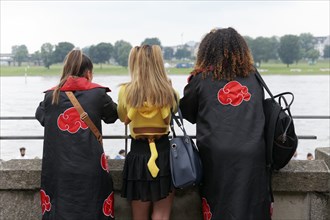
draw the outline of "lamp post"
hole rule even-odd
[[[29,64],[26,68],[25,66],[25,75],[24,73],[25,77],[25,84],[27,84],[27,71],[29,68]]]
[[[181,33],[181,46],[183,49],[183,33]]]

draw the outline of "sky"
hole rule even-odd
[[[161,1],[42,1],[24,1],[0,0],[1,13],[0,40],[0,53],[10,53],[13,45],[26,45],[30,54],[40,49],[42,44],[47,42],[55,45],[61,42],[69,42],[80,48],[104,42],[113,44],[120,39],[130,42],[133,46],[138,45],[146,38],[156,37],[160,39],[163,46],[173,46],[192,41],[199,42],[212,28],[219,28],[234,27],[241,35],[255,38],[260,36],[264,37],[281,36],[288,34],[298,35],[302,33],[310,33],[314,36],[330,36],[330,0],[314,1],[310,0],[300,1],[287,1],[283,0],[271,1]]]

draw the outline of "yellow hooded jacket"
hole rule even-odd
[[[129,124],[131,137],[136,138],[137,135],[154,135],[156,134],[151,132],[135,134],[134,128],[143,128],[147,127],[154,128],[163,128],[161,133],[156,133],[157,135],[166,134],[169,132],[169,124],[164,121],[171,115],[171,109],[169,106],[160,108],[161,107],[156,107],[151,105],[147,103],[144,103],[144,106],[140,108],[133,108],[127,105],[126,101],[125,92],[126,87],[124,84],[120,89],[118,97],[118,105],[117,109],[119,118],[124,123],[127,117],[131,122]],[[173,110],[176,112],[178,107],[176,105]],[[179,96],[176,91],[177,100],[179,100]]]

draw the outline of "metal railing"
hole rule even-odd
[[[41,136],[30,136],[32,135],[26,136],[16,136],[12,135],[14,136],[0,136],[0,140],[33,140],[42,139],[45,137]],[[127,153],[127,146],[128,140],[130,137],[127,133],[127,126],[125,126],[125,135],[105,135],[104,134],[103,139],[124,139],[125,141],[125,149]],[[0,116],[0,120],[36,120],[35,117],[29,116]],[[296,116],[293,116],[294,119],[311,119],[315,120],[316,119],[330,119],[330,116],[326,116],[318,115],[320,116],[312,115],[300,115]],[[317,136],[313,135],[298,135],[298,139],[317,139]],[[196,136],[192,136],[193,139],[196,139]]]
[[[30,136],[0,136],[0,140],[33,140],[42,139],[45,137],[43,136],[34,136],[28,135]],[[0,116],[0,120],[36,120],[36,118],[31,116]],[[129,139],[129,137],[127,134],[127,126],[125,126],[125,135],[108,135],[110,136],[102,135],[103,139]]]
[[[13,135],[9,136],[1,136],[0,134],[0,140],[43,140],[44,138],[44,136],[33,136],[29,135],[29,136],[24,135],[20,136]],[[127,129],[127,125],[125,125],[125,135],[103,135],[102,138],[105,139],[124,139],[125,141],[125,154],[127,154],[128,139],[131,137],[126,133],[128,133]],[[36,118],[32,116],[0,116],[0,121],[3,120],[36,120]]]

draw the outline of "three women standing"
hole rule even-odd
[[[204,220],[243,220],[270,219],[270,196],[268,186],[268,176],[265,159],[264,125],[265,121],[262,104],[264,93],[254,74],[255,70],[251,53],[243,37],[232,28],[213,30],[205,36],[199,47],[196,65],[184,90],[184,96],[180,101],[180,108],[185,119],[197,125],[197,142],[203,164],[204,174],[201,191]],[[109,89],[90,82],[92,75],[92,65],[89,59],[79,51],[71,51],[66,59],[60,84],[46,93],[45,99],[38,108],[36,117],[45,128],[45,135],[42,174],[42,203],[43,219],[75,219],[82,216],[87,219],[107,219],[113,217],[113,199],[112,182],[103,158],[103,149],[86,125],[82,122],[63,91],[73,91],[96,125],[101,131],[101,119],[108,123],[114,122],[117,118],[116,105],[106,93]],[[123,174],[122,196],[131,201],[133,220],[149,219],[149,213],[152,206],[152,219],[169,219],[174,195],[170,171],[169,158],[170,146],[168,136],[171,111],[176,111],[178,96],[166,74],[160,46],[143,45],[132,49],[129,58],[130,82],[121,85],[118,97],[118,115],[121,121],[130,126],[131,149],[126,157]]]

